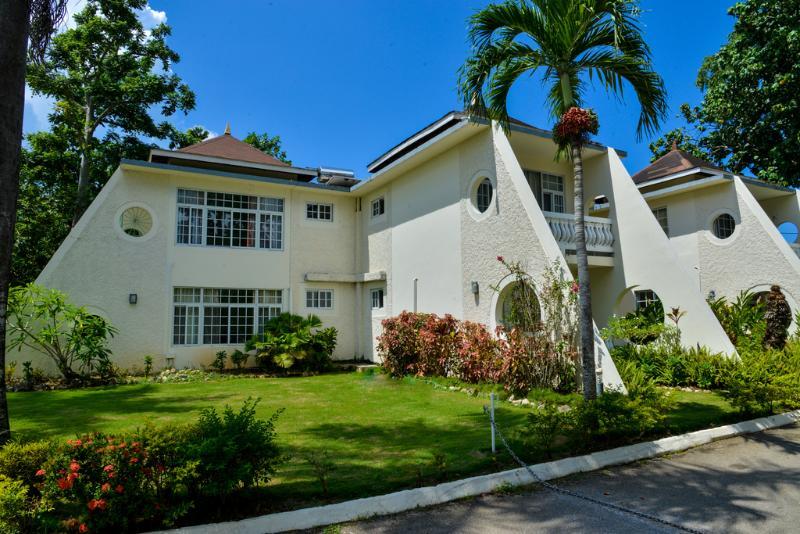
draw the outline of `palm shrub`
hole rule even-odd
[[[731,341],[736,346],[745,345],[757,347],[762,345],[766,329],[765,316],[765,304],[750,291],[741,291],[734,300],[730,301],[724,297],[709,299],[708,303]]]
[[[764,344],[766,348],[780,349],[784,348],[788,334],[788,329],[792,320],[792,316],[790,307],[781,291],[779,286],[773,285],[767,298],[765,313],[766,330],[765,331]]]
[[[94,375],[104,379],[108,378],[114,373],[110,359],[111,353],[107,341],[117,333],[117,329],[104,319],[91,313],[85,308],[72,304],[65,293],[33,284],[10,289],[7,315],[8,345],[10,349],[26,347],[48,356],[66,380],[72,382],[85,382]]]
[[[640,104],[637,137],[656,131],[667,110],[663,79],[652,70],[650,49],[644,40],[638,21],[640,11],[637,0],[508,0],[484,8],[471,16],[469,35],[473,51],[460,70],[459,91],[465,107],[471,114],[498,122],[505,132],[509,132],[508,95],[517,78],[541,72],[547,86],[546,99],[551,115],[556,121],[554,140],[559,144],[559,155],[567,155],[573,163],[574,187],[575,235],[580,304],[581,362],[585,398],[592,399],[596,396],[595,380],[594,341],[588,261],[585,234],[582,148],[590,135],[597,133],[598,123],[595,113],[581,107],[587,83],[596,82],[609,92],[621,96],[625,85],[632,88]]]
[[[322,322],[315,314],[304,317],[287,313],[282,314],[266,322],[262,333],[255,336],[246,343],[245,350],[255,350],[259,363],[266,368],[289,369],[298,369],[306,371],[323,371],[331,365],[331,356],[335,348],[338,332],[334,327],[322,328]]]

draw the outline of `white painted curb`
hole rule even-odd
[[[207,534],[223,532],[233,534],[260,534],[312,528],[367,518],[372,516],[393,514],[417,508],[430,506],[490,492],[502,485],[520,486],[532,484],[536,482],[526,469],[520,468],[487,475],[478,476],[435,486],[408,490],[329,505],[261,516],[238,521],[186,527],[163,532],[179,534]],[[542,480],[550,480],[574,474],[655,457],[668,453],[681,451],[722,439],[784,426],[800,421],[800,409],[782,414],[632,445],[575,457],[530,466]]]

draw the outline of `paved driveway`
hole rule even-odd
[[[626,466],[618,467],[555,482],[560,486],[653,514],[690,528],[707,532],[776,533],[800,532],[800,426],[796,426],[720,441],[679,454]],[[511,495],[491,495],[413,512],[342,526],[343,533],[440,533],[459,532],[484,534],[515,532],[671,532],[675,530],[538,488],[528,492]]]

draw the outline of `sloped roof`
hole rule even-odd
[[[723,170],[718,167],[685,151],[677,149],[673,144],[673,149],[668,153],[632,176],[632,180],[638,185],[644,183],[692,169],[699,168],[718,171]]]
[[[179,149],[179,152],[246,162],[289,167],[289,165],[282,161],[257,149],[251,145],[236,138],[226,131],[225,134]]]

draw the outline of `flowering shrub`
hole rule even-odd
[[[420,331],[427,318],[427,314],[404,312],[399,315],[382,321],[382,333],[378,338],[377,348],[382,357],[383,367],[390,375],[398,377],[407,374],[417,374],[416,364],[420,357],[421,350]]]

